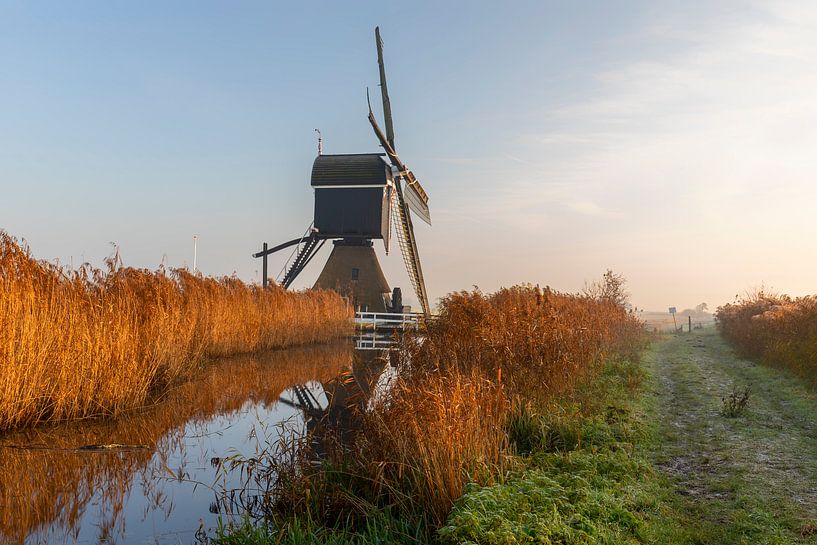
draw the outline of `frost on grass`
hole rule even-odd
[[[647,468],[623,451],[598,453],[583,451],[566,454],[550,454],[539,456],[531,469],[505,483],[483,488],[471,487],[455,506],[446,524],[439,532],[442,543],[511,545],[534,543],[596,544],[609,543],[638,543],[639,516],[638,501],[631,492],[637,476]]]

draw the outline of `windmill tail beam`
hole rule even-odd
[[[303,240],[303,237],[299,237],[286,242],[274,247],[252,254],[252,257],[257,258],[264,257],[281,250],[295,245],[299,243]]]

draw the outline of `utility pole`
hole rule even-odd
[[[197,235],[193,235],[194,248],[193,265],[193,272],[195,273],[197,270]]]

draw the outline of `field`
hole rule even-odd
[[[287,292],[277,286],[265,289],[245,284],[235,278],[206,278],[181,269],[152,271],[123,267],[117,256],[109,258],[107,271],[85,265],[73,272],[32,258],[27,248],[0,231],[0,360],[3,366],[0,376],[0,430],[44,422],[118,415],[148,403],[171,383],[187,376],[207,358],[324,341],[351,333],[351,307],[332,291]]]
[[[688,329],[688,324],[689,314],[682,313],[678,313],[674,320],[671,314],[667,312],[659,312],[639,311],[638,316],[645,324],[646,328],[651,331],[667,332],[671,332],[682,327],[686,332]],[[711,326],[714,322],[714,316],[705,312],[703,313],[692,313],[693,328],[700,327]]]
[[[663,333],[669,315],[628,312],[623,278],[610,272],[579,295],[522,285],[487,294],[477,290],[452,293],[439,302],[439,315],[421,332],[406,332],[388,358],[359,365],[348,344],[275,352],[275,365],[237,358],[216,365],[202,365],[211,358],[321,342],[350,333],[351,309],[334,291],[294,292],[246,285],[233,278],[209,279],[181,270],[146,271],[124,267],[114,255],[105,271],[86,267],[71,272],[33,259],[27,249],[4,234],[0,239],[0,401],[2,479],[0,534],[20,542],[44,528],[79,525],[100,488],[111,511],[102,531],[116,527],[134,475],[146,472],[155,452],[85,454],[75,445],[111,442],[163,446],[183,441],[186,424],[233,411],[250,399],[273,406],[284,388],[319,378],[324,389],[357,382],[368,367],[379,370],[371,384],[335,390],[344,404],[341,417],[316,420],[246,459],[236,455],[215,458],[221,470],[246,476],[240,497],[255,497],[244,519],[234,518],[207,538],[216,545],[422,543],[483,545],[528,543],[712,545],[817,543],[817,477],[815,369],[817,365],[817,299],[758,294],[717,309],[717,330],[706,323],[709,315],[696,315],[694,331]],[[46,429],[50,445],[35,441]]]
[[[817,495],[817,442],[817,397],[812,386],[793,375],[738,357],[713,327],[688,335],[677,335],[655,344],[646,354],[645,365],[654,378],[646,396],[648,420],[652,422],[653,434],[647,446],[655,471],[666,477],[669,494],[664,498],[662,532],[646,543],[689,544],[769,544],[780,545],[817,543]],[[732,402],[734,392],[744,393],[749,387],[747,402],[742,407]]]

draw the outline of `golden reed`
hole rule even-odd
[[[513,407],[527,404],[532,412],[545,411],[549,400],[568,397],[599,374],[610,357],[633,357],[644,346],[643,325],[620,304],[604,296],[571,295],[528,285],[502,289],[488,296],[479,291],[452,293],[441,300],[439,319],[430,325],[423,339],[408,340],[408,357],[404,359],[389,398],[367,413],[360,472],[379,485],[377,495],[389,494],[397,505],[419,504],[434,528],[444,523],[454,501],[461,496],[467,483],[492,484],[506,472],[513,450],[509,443],[506,426]]]
[[[32,258],[28,249],[7,234],[0,231],[0,430],[51,420],[63,420],[101,416],[114,416],[145,404],[173,380],[187,375],[205,358],[325,341],[351,333],[352,308],[339,295],[330,291],[288,292],[277,286],[265,289],[248,285],[235,278],[207,278],[178,269],[153,271],[123,267],[117,257],[110,259],[106,272],[86,265],[73,272]]]
[[[786,369],[813,383],[817,383],[815,372],[817,365],[817,296],[807,296],[796,298],[761,291],[750,294],[737,302],[719,307],[716,313],[717,325],[721,334],[742,356],[759,360],[767,365]]]
[[[487,485],[497,482],[513,467],[515,448],[509,440],[508,426],[516,408],[525,406],[530,414],[548,414],[549,404],[576,396],[615,358],[635,358],[646,342],[642,323],[613,297],[566,294],[527,285],[503,289],[487,295],[479,291],[452,293],[440,301],[438,316],[419,337],[406,336],[387,391],[356,409],[357,430],[353,444],[330,448],[324,473],[309,472],[308,466],[288,473],[302,479],[283,483],[293,490],[275,490],[281,499],[277,508],[285,512],[322,514],[328,527],[358,518],[363,521],[374,508],[388,507],[409,520],[423,519],[432,529],[441,526],[468,483]]]

